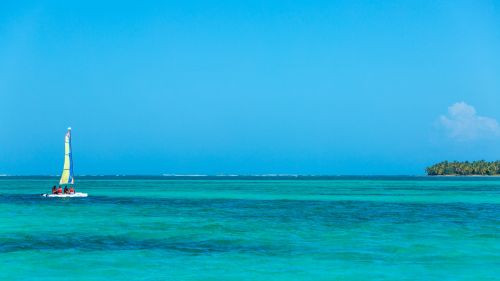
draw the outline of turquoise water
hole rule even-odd
[[[78,178],[78,191],[90,193],[88,198],[42,198],[36,194],[48,191],[56,180],[48,178],[0,178],[0,280],[500,280],[500,179],[470,178],[355,178],[263,180],[206,179],[116,178]]]

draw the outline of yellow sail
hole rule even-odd
[[[63,170],[59,184],[74,184],[73,169],[72,155],[71,146],[71,128],[68,128],[68,130],[65,136],[65,153]]]

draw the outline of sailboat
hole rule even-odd
[[[63,171],[58,185],[74,185],[73,164],[72,158],[71,135],[71,127],[69,127],[67,132],[65,136],[65,153]],[[47,197],[86,197],[89,195],[86,193],[76,192],[72,194],[42,194],[42,196]]]

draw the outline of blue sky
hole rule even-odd
[[[251,174],[274,173],[326,174],[422,174],[426,165],[446,159],[500,159],[500,78],[500,1],[166,1],[162,5],[156,1],[86,1],[14,1],[1,4],[0,17],[0,174],[59,174],[62,167],[64,134],[67,127],[72,125],[75,168],[76,174]]]

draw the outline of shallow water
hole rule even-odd
[[[88,198],[42,198],[37,194],[49,191],[56,178],[0,178],[0,280],[500,280],[500,179],[480,178],[368,178],[287,179],[208,179],[116,178],[78,178],[77,190],[91,194]]]

